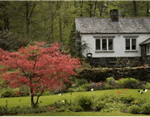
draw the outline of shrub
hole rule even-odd
[[[82,86],[80,85],[87,84],[88,83],[86,79],[77,79],[76,82],[77,86]]]
[[[81,87],[78,87],[73,90],[76,92],[83,92],[87,90]]]
[[[120,79],[119,82],[120,87],[125,88],[137,88],[137,86],[139,82],[139,81],[133,78],[122,78],[124,79]]]
[[[129,107],[129,113],[135,114],[139,114],[140,112],[140,107],[136,105],[133,105]]]
[[[59,108],[55,111],[58,112],[64,112],[66,109],[67,108],[63,106]]]
[[[87,90],[85,91],[90,91],[91,90],[90,85],[91,87],[91,83],[87,84],[85,84],[80,86],[80,88]]]
[[[42,94],[45,95],[50,95],[50,91],[46,91]]]
[[[75,105],[74,106],[73,111],[78,112],[85,110],[79,105],[77,104]]]
[[[135,100],[134,96],[133,98],[132,95],[125,95],[127,96],[120,97],[120,100],[124,102],[124,103],[128,103],[129,104],[134,100]]]
[[[92,108],[96,111],[100,111],[105,105],[106,104],[102,101],[95,101],[92,106]]]
[[[114,103],[110,102],[112,103],[106,103],[105,106],[100,110],[103,112],[107,112],[118,111],[125,106],[125,104],[113,102]]]
[[[115,79],[112,77],[108,77],[106,80],[107,84],[112,85],[113,80],[115,83]]]
[[[29,96],[30,94],[30,90],[28,86],[23,85],[20,89],[20,96]]]
[[[143,104],[148,102],[148,99],[146,98],[139,98],[134,100],[130,103],[141,107]]]
[[[76,103],[80,106],[85,110],[89,110],[91,107],[92,103],[92,99],[90,97],[80,96],[82,97],[78,97]]]
[[[94,90],[101,90],[106,89],[105,83],[106,84],[105,82],[101,82],[99,83],[92,83],[89,88],[91,89],[94,88]]]
[[[4,97],[15,97],[16,96],[14,92],[12,91],[14,90],[7,90],[3,92],[2,92],[1,96]]]
[[[144,114],[150,114],[150,103],[146,103],[144,104],[143,104],[141,108],[141,112]]]
[[[75,88],[70,88],[69,87],[68,92],[75,92]]]
[[[146,83],[145,85],[144,83],[142,88],[145,89],[150,89],[150,83]]]
[[[0,107],[0,115],[10,115],[23,114],[37,113],[47,112],[45,111],[47,111],[46,107],[39,107],[35,109],[33,109],[30,107],[21,107],[17,106],[19,107],[6,108],[8,107]]]

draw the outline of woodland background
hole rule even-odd
[[[95,17],[110,18],[109,13],[110,9],[118,9],[119,11],[119,17],[149,17],[150,13],[149,10],[150,5],[149,7],[150,2],[148,1],[97,1],[99,0],[91,1],[86,1],[82,0],[78,1],[20,1],[22,2],[14,1],[0,1],[0,28],[1,32],[6,31],[12,32],[8,34],[1,34],[0,37],[1,42],[0,47],[4,48],[5,49],[15,49],[20,48],[17,46],[23,46],[29,43],[34,40],[37,41],[47,41],[50,43],[52,43],[56,41],[61,42],[64,44],[68,44],[70,39],[70,35],[74,25],[74,21],[76,17]]]

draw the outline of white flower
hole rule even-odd
[[[92,92],[94,89],[91,89]]]
[[[65,102],[63,99],[62,102]]]
[[[146,88],[144,92],[147,92],[148,90]]]
[[[57,95],[59,95],[59,96],[63,94],[61,93]]]

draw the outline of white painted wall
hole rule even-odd
[[[138,34],[140,35],[136,34],[118,34],[120,35],[116,34],[82,34],[81,37],[82,42],[85,41],[88,45],[88,49],[87,47],[84,51],[83,49],[82,53],[85,57],[87,53],[92,53],[92,57],[140,57],[141,55],[141,49],[139,45],[140,43],[149,38],[150,38],[150,34]],[[95,47],[96,49],[95,44],[95,38],[92,36],[115,36],[114,41],[113,39],[113,43],[114,53],[95,53],[96,50]],[[125,38],[122,36],[140,36],[136,39],[137,49],[138,52],[125,52]]]

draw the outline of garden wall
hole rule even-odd
[[[110,68],[106,69],[95,70],[91,69],[85,69],[80,72],[77,78],[84,78],[88,80],[89,81],[97,82],[101,81],[105,81],[106,79],[106,78],[110,77],[114,77],[116,80],[121,78],[121,77],[125,78],[130,77],[141,80],[142,81],[150,81],[150,68],[134,68],[128,69],[130,68],[126,69],[128,68],[124,69],[126,68],[120,69],[122,68],[118,69],[108,69]]]

